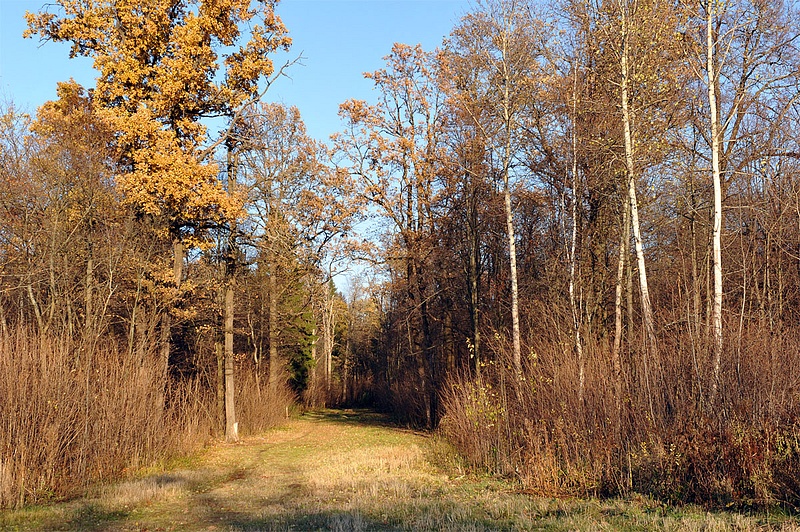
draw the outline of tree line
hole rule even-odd
[[[754,504],[797,501],[797,385],[798,205],[797,186],[798,14],[795,2],[619,0],[559,3],[555,7],[522,1],[478,1],[436,51],[396,44],[381,70],[368,74],[379,96],[375,104],[351,100],[340,107],[346,126],[333,140],[336,165],[384,224],[382,259],[386,279],[372,294],[381,321],[372,334],[377,348],[355,366],[369,393],[415,424],[439,427],[474,464],[517,477],[529,489],[549,493],[624,493],[635,489],[670,500]]]
[[[564,494],[643,492],[674,501],[798,504],[798,289],[800,285],[800,203],[795,185],[798,168],[798,15],[794,1],[565,0],[553,6],[518,0],[477,1],[436,51],[396,43],[381,70],[365,74],[375,85],[376,101],[349,100],[340,106],[342,129],[325,144],[308,136],[297,109],[266,102],[269,88],[292,63],[275,69],[269,55],[292,44],[273,3],[240,0],[60,2],[52,10],[28,15],[28,35],[72,44],[71,54],[92,57],[100,77],[90,90],[68,80],[34,117],[4,108],[0,133],[0,253],[5,405],[7,428],[0,444],[0,503],[17,504],[70,484],[43,465],[58,454],[65,469],[88,480],[118,474],[133,454],[141,461],[216,432],[235,442],[239,430],[257,430],[281,415],[293,398],[310,405],[372,404],[412,424],[440,429],[473,465],[517,477],[528,490]],[[148,428],[157,418],[176,429],[143,431],[111,464],[85,450],[99,442],[91,421],[107,412],[95,404],[110,389],[124,389],[135,374],[141,385],[139,400],[119,396],[102,404],[121,413],[111,431],[123,432],[127,411]],[[348,295],[337,292],[332,280],[353,260],[367,261],[369,281],[352,277]],[[48,431],[65,433],[50,456],[20,453]],[[52,401],[62,395],[75,397],[69,424]],[[24,420],[47,419],[32,430]],[[32,345],[25,357],[14,345]]]

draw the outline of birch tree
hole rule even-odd
[[[712,239],[713,261],[713,299],[711,317],[711,324],[713,348],[713,365],[712,402],[716,397],[719,383],[723,337],[722,310],[723,298],[721,247],[722,219],[722,180],[720,166],[720,127],[717,102],[718,82],[716,50],[715,20],[719,3],[713,0],[708,0],[706,6],[706,78],[708,93],[710,129],[711,159],[711,170],[713,186],[713,220]]]
[[[751,140],[758,135],[769,135],[784,126],[784,118],[797,100],[797,96],[786,98],[786,91],[796,88],[799,34],[796,23],[796,6],[791,2],[764,2],[756,0],[738,0],[733,2],[704,1],[683,3],[688,19],[688,29],[684,38],[687,54],[699,82],[698,92],[707,104],[700,108],[695,127],[706,148],[701,154],[707,162],[712,191],[710,254],[712,277],[708,299],[709,333],[711,348],[711,401],[716,401],[720,392],[723,358],[725,348],[724,319],[725,269],[723,263],[724,236],[726,219],[725,202],[732,185],[751,162],[761,157],[782,157],[781,150],[750,150]],[[773,119],[763,120],[757,116],[767,109]]]
[[[521,372],[521,343],[516,242],[512,196],[512,185],[520,167],[519,153],[526,113],[535,98],[542,74],[539,62],[542,24],[532,16],[530,4],[515,0],[492,0],[478,3],[476,11],[465,16],[453,31],[446,46],[445,55],[449,71],[455,74],[453,87],[454,97],[479,130],[489,149],[490,164],[502,184],[511,288],[512,363],[517,373]]]

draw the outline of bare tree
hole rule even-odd
[[[447,69],[452,73],[454,98],[477,127],[487,144],[492,170],[496,171],[502,184],[511,287],[512,361],[517,373],[521,372],[521,343],[516,242],[512,196],[512,180],[517,173],[526,113],[532,104],[541,81],[540,52],[542,25],[533,15],[530,6],[524,2],[513,0],[490,0],[478,3],[476,11],[465,16],[453,31],[446,48]]]

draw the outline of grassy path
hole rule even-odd
[[[796,529],[797,522],[785,518],[731,514],[708,514],[696,509],[671,509],[649,501],[589,501],[534,498],[517,492],[512,484],[464,474],[443,447],[428,436],[393,427],[377,414],[362,412],[329,412],[309,414],[290,421],[286,426],[235,445],[216,445],[177,469],[102,488],[95,496],[61,504],[12,512],[0,512],[0,530],[202,530],[206,531],[287,530],[583,530],[717,530]]]

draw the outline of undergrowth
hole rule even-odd
[[[199,376],[181,378],[171,375],[154,346],[145,344],[124,352],[111,340],[88,344],[69,337],[34,333],[25,328],[0,334],[0,507],[18,507],[31,503],[52,501],[78,495],[92,484],[120,477],[150,464],[194,450],[220,433],[218,401],[213,385]],[[245,433],[260,431],[284,419],[286,406],[291,402],[291,394],[283,388],[276,398],[256,386],[257,382],[240,364],[237,396],[240,423]]]
[[[620,380],[615,382],[612,362],[606,345],[585,346],[584,388],[580,390],[578,361],[565,341],[531,350],[521,376],[512,371],[509,361],[497,359],[485,364],[479,377],[465,373],[452,378],[441,395],[446,412],[440,430],[473,467],[518,479],[527,491],[541,495],[610,496],[638,493],[670,503],[697,503],[709,508],[779,508],[796,513],[800,507],[800,417],[798,411],[800,344],[788,336],[777,339],[751,333],[736,352],[726,352],[717,394],[713,397],[710,372],[695,364],[675,338],[675,345],[661,345],[655,361],[650,353],[629,352],[623,360]]]

